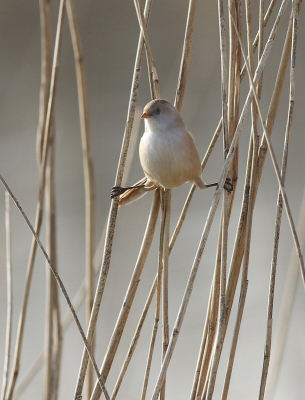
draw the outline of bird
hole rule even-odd
[[[201,179],[202,170],[200,158],[196,147],[194,138],[187,128],[185,123],[176,107],[166,100],[162,99],[155,99],[146,104],[141,117],[145,123],[145,131],[140,141],[139,148],[139,156],[141,165],[146,176],[134,185],[129,187],[113,186],[111,193],[111,198],[119,197],[119,205],[126,205],[138,199],[143,196],[149,191],[157,188],[172,189],[180,186],[190,181],[201,189],[219,185],[217,183],[207,184]],[[233,190],[233,185],[228,177],[224,187],[229,193]]]

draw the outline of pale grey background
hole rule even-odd
[[[96,183],[97,219],[97,241],[107,218],[110,203],[109,192],[114,180],[125,122],[139,29],[132,1],[87,1],[76,1],[86,64],[92,143]],[[40,34],[38,2],[17,1],[0,3],[0,171],[14,192],[31,221],[34,221],[38,186],[38,174],[35,151],[40,79]],[[83,278],[84,270],[84,204],[82,164],[74,64],[69,34],[66,20],[56,103],[56,183],[58,211],[58,260],[60,273],[70,295],[74,294]],[[249,287],[229,399],[257,399],[264,349],[266,309],[277,190],[276,179],[268,156],[256,204],[249,275]],[[194,39],[187,89],[181,113],[196,140],[199,152],[203,155],[218,122],[221,110],[219,41],[216,2],[198,1]],[[117,224],[112,261],[98,327],[97,362],[101,362],[130,278],[145,227],[152,197],[151,193],[140,201],[120,210]],[[187,399],[190,392],[213,270],[219,215],[214,223],[200,268],[179,341],[168,372],[168,399]],[[162,96],[173,102],[179,68],[187,11],[187,1],[157,1],[153,5],[149,30],[152,49],[160,80]],[[172,327],[213,195],[212,191],[197,191],[184,226],[170,260],[170,327]],[[304,14],[301,10],[296,79],[296,102],[286,186],[294,217],[297,218],[304,185],[304,102],[305,82]],[[304,292],[300,281],[276,399],[304,399],[305,386],[304,381],[305,360],[304,333],[305,325]],[[38,250],[29,305],[20,375],[24,373],[43,345],[45,294],[45,261]],[[31,235],[16,210],[12,206],[12,238],[14,289],[14,311],[13,340],[15,335],[22,296]],[[155,238],[135,301],[136,305],[107,382],[110,392],[133,333],[135,324],[144,304],[146,293],[156,273],[158,240]],[[83,347],[75,326],[71,325],[64,339],[63,372],[60,388],[60,399],[72,398]],[[139,397],[153,318],[151,310],[129,371],[122,386],[119,399],[134,399]],[[0,191],[0,375],[4,348],[6,305],[4,226],[4,189]],[[265,71],[262,110],[265,117],[274,82],[274,70],[277,66],[290,12],[287,11]],[[284,216],[279,258],[275,303],[275,323],[292,244],[286,216]],[[241,139],[239,182],[232,218],[230,248],[231,252],[240,207],[249,132],[248,124]],[[274,130],[273,143],[280,161],[286,116],[288,87],[287,81],[284,88],[286,95],[282,101]],[[218,180],[222,165],[221,139],[202,177],[208,182]],[[172,229],[175,224],[190,186],[186,185],[173,191]],[[230,340],[226,340],[215,390],[215,400],[220,396]],[[42,376],[41,372],[21,399],[40,399],[42,392]],[[143,69],[138,104],[142,107],[150,100],[145,63]],[[128,183],[132,183],[143,176],[136,153]],[[155,356],[148,396],[152,393],[159,367],[160,354]],[[54,2],[54,32],[58,5]],[[243,99],[249,87],[245,80],[242,95]],[[83,308],[78,314],[84,323]],[[61,298],[62,311],[67,309]],[[256,29],[257,13],[254,14]],[[232,329],[231,321],[228,337]]]

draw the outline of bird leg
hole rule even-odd
[[[232,192],[234,187],[232,183],[230,178],[226,178],[225,184],[224,185],[224,189],[228,191],[230,193]],[[212,184],[206,184],[207,189],[209,187],[218,186],[218,183],[214,183]]]
[[[127,187],[116,186],[112,187],[111,194],[111,199],[112,199],[121,195],[125,192],[130,189],[133,189],[141,187],[145,187],[147,180],[146,178],[144,181],[140,183],[133,186]]]

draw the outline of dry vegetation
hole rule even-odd
[[[223,166],[193,263],[174,325],[170,327],[168,312],[168,271],[170,255],[179,234],[196,187],[191,188],[172,236],[170,238],[171,190],[155,191],[146,230],[136,264],[102,364],[98,365],[94,359],[95,331],[110,265],[115,228],[118,215],[118,200],[112,200],[106,230],[95,250],[95,188],[90,140],[85,72],[79,30],[72,0],[61,0],[54,47],[51,38],[51,10],[48,0],[40,0],[42,60],[39,123],[37,134],[37,161],[40,174],[39,193],[35,222],[32,226],[2,176],[0,178],[6,189],[7,321],[6,348],[1,399],[18,399],[42,367],[43,369],[44,400],[57,400],[59,386],[63,380],[61,376],[61,358],[65,329],[75,320],[84,344],[84,350],[73,398],[96,400],[103,396],[107,399],[123,398],[120,387],[137,345],[140,334],[150,307],[154,307],[154,322],[147,352],[147,364],[142,366],[144,380],[131,383],[138,389],[142,400],[147,398],[147,388],[154,351],[158,345],[157,332],[162,329],[162,361],[152,396],[153,400],[166,398],[166,375],[179,336],[215,214],[219,206],[222,210],[214,272],[197,361],[189,400],[212,400],[224,341],[228,341],[231,345],[224,382],[216,382],[223,387],[221,399],[226,400],[230,391],[230,382],[247,293],[253,211],[267,153],[271,155],[279,187],[267,311],[265,351],[262,355],[262,371],[258,399],[272,399],[281,363],[292,301],[299,275],[305,283],[305,272],[302,250],[304,243],[304,200],[299,218],[299,231],[295,226],[285,188],[285,179],[295,95],[295,69],[297,65],[297,46],[304,46],[303,38],[298,38],[298,22],[301,0],[273,0],[268,4],[260,0],[258,32],[254,32],[250,0],[218,0],[221,74],[222,115],[202,163],[204,170],[220,134],[223,138]],[[56,203],[54,192],[54,103],[58,78],[65,14],[68,20],[75,60],[83,154],[83,164],[86,200],[86,271],[83,283],[71,301],[57,272]],[[129,149],[134,150],[134,140],[131,136],[135,115],[142,63],[147,59],[151,98],[161,97],[162,89],[160,85],[149,39],[154,33],[147,30],[152,0],[147,0],[143,10],[138,0],[134,0],[140,31],[125,130],[114,185],[121,185],[130,165]],[[45,341],[45,347],[24,376],[18,376],[24,341],[24,329],[37,246],[41,248],[50,267],[48,278]],[[11,342],[11,313],[10,212],[8,193],[34,234],[28,262],[23,302],[20,312],[16,343]],[[157,274],[149,292],[138,324],[134,326],[134,335],[114,388],[108,387],[107,379],[130,313],[147,256],[154,236],[160,210],[161,223]],[[279,239],[283,211],[286,213],[297,252],[292,260],[285,287],[277,330],[281,335],[273,335],[273,309]],[[261,109],[260,99],[264,83],[263,72],[285,13],[291,13],[279,65],[274,67],[275,85],[268,109]],[[192,45],[197,0],[190,0],[175,101],[175,105],[180,111],[187,81]],[[286,128],[281,165],[276,161],[271,138],[286,73],[290,83]],[[238,144],[247,115],[251,120],[247,164],[238,166]],[[245,172],[242,197],[237,203],[235,191],[230,194],[223,191],[224,180],[229,176],[237,187],[238,168]],[[241,205],[231,260],[228,256],[229,226],[232,208]],[[86,306],[87,326],[81,326],[75,312],[85,302]],[[63,317],[59,305],[60,292],[64,294],[70,309]],[[43,217],[47,225],[47,238],[45,248],[39,239]],[[243,104],[240,99],[240,84],[248,86],[248,94]],[[233,321],[234,329],[231,337],[226,337],[229,320]],[[239,298],[237,313],[231,312],[235,296]],[[277,356],[269,369],[271,351]],[[269,35],[264,34],[267,25]],[[95,283],[96,272],[100,275]],[[269,385],[266,393],[267,377]]]

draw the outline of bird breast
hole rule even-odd
[[[200,159],[192,136],[187,130],[177,130],[171,131],[145,131],[140,142],[139,152],[141,165],[147,177],[163,187],[169,189],[180,186],[188,181],[194,181],[197,177],[201,175],[201,170]]]

